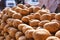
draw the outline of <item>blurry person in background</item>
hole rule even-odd
[[[25,0],[16,0],[17,4],[25,4]]]
[[[39,0],[39,6],[45,9],[47,5],[48,1],[49,0]]]
[[[58,13],[60,13],[60,4],[58,4],[58,6],[55,12]]]
[[[25,4],[29,4],[33,6],[40,6],[40,7],[45,9],[47,5],[48,1],[49,0],[25,0]]]
[[[4,9],[5,5],[5,0],[0,0],[0,10]]]
[[[25,0],[25,5],[27,5],[38,6],[39,5],[39,1],[37,0]]]
[[[60,0],[48,0],[48,2],[46,8],[50,10],[50,12],[54,13],[56,10],[60,2]]]

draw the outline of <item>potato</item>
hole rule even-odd
[[[23,9],[28,8],[26,6],[22,4],[18,4],[17,6]]]
[[[40,15],[47,14],[49,13],[45,10],[39,10],[38,13],[42,14]]]
[[[60,38],[60,30],[56,32],[55,35],[55,36]]]
[[[39,22],[41,21],[37,20],[31,20],[29,23],[29,25],[33,27],[37,27]]]
[[[19,31],[17,32],[16,32],[15,36],[16,40],[21,36],[23,35],[23,33]]]
[[[42,20],[44,21],[40,21],[38,25],[39,26],[43,27],[44,25],[45,24],[51,22],[48,20]]]
[[[54,36],[51,36],[46,39],[47,40],[60,40],[59,38]]]
[[[7,14],[9,17],[13,17],[11,16],[16,13],[16,12],[11,9],[9,9]]]
[[[55,15],[55,19],[60,21],[60,13],[59,13]]]
[[[17,40],[13,38],[12,38],[11,40]]]
[[[32,6],[28,8],[29,12],[29,13],[33,13],[33,10],[34,6]]]
[[[4,36],[5,38],[8,34],[6,31],[4,34]]]
[[[59,30],[59,24],[56,22],[51,22],[44,24],[44,28],[48,30],[49,32],[54,33],[58,30]]]
[[[33,12],[35,13],[40,10],[41,10],[41,8],[37,6],[33,8]]]
[[[12,18],[17,19],[21,19],[22,17],[22,15],[18,13],[16,13],[12,15]]]
[[[53,22],[58,22],[59,24],[59,30],[60,28],[60,21],[55,19],[51,20]]]
[[[15,11],[18,13],[21,13],[22,10],[23,9],[17,6],[14,10]]]
[[[6,14],[4,14],[2,18],[2,20],[6,22],[7,18],[8,20],[8,15]]]
[[[40,13],[36,13],[32,16],[34,16],[34,18],[39,20],[41,16]]]
[[[27,39],[30,40],[35,40],[33,38],[29,38],[31,39]]]
[[[51,20],[51,15],[49,14],[43,14],[40,18],[40,20]]]
[[[6,22],[7,22],[8,25],[12,26],[14,19],[12,18],[8,18]]]
[[[29,14],[29,10],[25,9],[22,9],[20,13],[23,15],[28,15]]]
[[[11,38],[8,34],[5,38],[7,40],[11,40]]]
[[[1,20],[4,14],[2,10],[0,13],[0,18]]]
[[[8,30],[9,35],[14,38],[17,31],[18,30],[12,27],[9,27]]]
[[[5,22],[2,22],[0,26],[0,30],[4,30],[3,29],[6,24]]]
[[[22,31],[22,28],[28,26],[25,24],[19,24],[18,27],[19,30]]]
[[[26,40],[28,39],[24,36],[22,36],[17,39],[19,40]]]
[[[28,30],[25,32],[25,36],[28,38],[33,38],[33,32],[36,30]]]
[[[34,29],[30,26],[24,26],[22,29],[23,34],[24,33],[28,30],[32,30]]]
[[[7,7],[1,11],[5,14],[7,14],[9,9],[12,9],[9,7]]]
[[[4,32],[8,32],[8,28],[11,26],[7,24],[6,26],[5,24],[5,27],[3,29]]]
[[[4,36],[0,36],[0,40],[4,40]]]
[[[3,34],[5,33],[2,29],[1,34],[1,35],[5,35]]]
[[[27,16],[31,19],[29,20],[34,19],[34,16],[33,15],[29,15]]]
[[[33,36],[34,40],[44,40],[48,37],[51,36],[51,35],[49,31],[45,29],[40,29],[38,30],[37,30],[33,32]]]
[[[24,16],[24,18],[23,16],[21,20],[25,23],[29,23],[30,18],[28,16]]]
[[[1,20],[3,19],[0,19],[0,26],[1,24]]]
[[[21,8],[24,8],[24,6],[25,5],[21,4],[16,5]]]
[[[22,24],[22,21],[18,19],[14,19],[13,24],[14,27],[18,27],[19,24]]]
[[[55,19],[55,17],[56,13],[50,13],[51,15],[51,19]]]

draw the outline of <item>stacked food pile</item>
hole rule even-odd
[[[0,40],[60,40],[60,29],[59,31],[60,27],[60,13],[56,14],[57,13],[50,13],[50,11],[46,9],[41,9],[40,7],[36,6],[37,7],[28,5],[19,4],[15,7],[11,8],[6,8],[0,12]]]

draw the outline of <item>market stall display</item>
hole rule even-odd
[[[7,8],[3,9],[0,13],[0,40],[60,40],[60,33],[59,35],[60,31],[59,32],[60,28],[60,13],[56,14],[57,13],[49,13],[51,12],[47,9],[43,9],[42,7],[42,9],[39,7],[34,6],[30,6],[28,7],[27,5],[19,4],[16,6],[11,8]]]

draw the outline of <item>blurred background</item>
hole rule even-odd
[[[2,10],[6,7],[12,7],[18,5],[16,4],[20,4],[29,5],[27,4],[35,6],[40,6],[41,7],[42,4],[39,3],[41,3],[40,0],[0,0],[0,10]],[[56,11],[60,12],[60,3],[56,9]],[[45,5],[42,6],[43,7],[45,8]],[[45,1],[47,0],[42,0]],[[50,7],[50,9],[51,9],[51,8]]]

